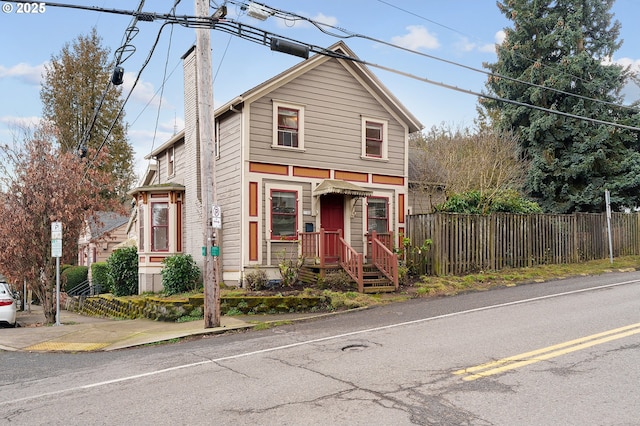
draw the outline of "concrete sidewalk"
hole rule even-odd
[[[248,317],[221,316],[221,327],[205,329],[203,320],[181,323],[162,322],[144,319],[126,320],[99,318],[85,316],[72,312],[61,310],[60,325],[43,325],[44,317],[41,307],[32,304],[31,313],[18,311],[17,320],[19,328],[0,328],[0,350],[11,351],[48,352],[52,351],[69,352],[98,351],[109,351],[193,336],[223,333],[232,330],[252,328],[259,322],[285,321],[299,319],[314,315],[294,314],[285,314],[281,316],[254,316]]]

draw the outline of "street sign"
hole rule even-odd
[[[221,229],[222,227],[221,209],[219,205],[213,205],[212,208],[212,227],[215,229]]]
[[[57,258],[62,257],[62,222],[51,222],[51,241],[52,257]]]

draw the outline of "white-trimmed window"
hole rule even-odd
[[[382,197],[367,197],[367,228],[368,232],[376,231],[378,233],[385,233],[389,232],[389,207],[388,198]]]
[[[167,176],[170,177],[174,175],[175,173],[175,149],[172,145],[167,151],[166,158],[167,156]]]
[[[140,253],[145,251],[145,237],[144,239],[145,231],[145,220],[146,222],[145,213],[146,209],[144,204],[140,202],[138,208],[138,244]]]
[[[362,117],[362,157],[368,159],[382,159],[386,160],[388,155],[388,121],[376,119],[366,117]]]
[[[168,251],[169,247],[169,202],[151,202],[151,251]]]
[[[270,194],[271,200],[271,239],[296,239],[298,227],[298,192],[289,190],[279,190],[273,189]]]
[[[275,101],[273,103],[273,138],[272,147],[278,147],[304,150],[304,106]]]
[[[214,134],[214,155],[216,159],[220,159],[220,133],[221,135],[220,122],[216,119],[214,129],[215,127]]]

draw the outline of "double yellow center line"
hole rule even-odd
[[[505,358],[495,361],[455,371],[453,374],[458,375],[463,375],[463,380],[470,381],[500,373],[549,359],[604,343],[640,333],[640,323],[636,323],[631,325],[603,332],[577,339],[540,349]]]

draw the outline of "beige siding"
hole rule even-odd
[[[217,201],[222,211],[222,234],[224,251],[221,255],[223,266],[223,271],[235,272],[241,270],[242,264],[242,249],[246,243],[241,237],[242,205],[241,156],[242,141],[241,122],[242,115],[238,113],[233,113],[224,117],[219,124],[220,155],[215,164],[216,172],[216,183]]]
[[[185,194],[184,207],[185,221],[183,225],[185,231],[184,252],[192,255],[200,268],[204,265],[201,250],[203,246],[201,189],[200,184],[200,158],[199,139],[197,135],[197,95],[195,61],[194,51],[184,61],[184,97],[185,119],[185,146],[184,155],[180,156],[184,164],[184,178]]]
[[[343,66],[335,61],[329,61],[275,90],[268,95],[251,104],[251,128],[250,132],[251,144],[250,161],[289,164],[311,167],[328,164],[333,168],[339,170],[350,170],[399,176],[404,176],[405,166],[405,134],[403,126],[389,113],[378,102]],[[271,148],[272,142],[272,100],[284,101],[302,105],[305,109],[304,134],[304,144],[305,152],[275,149]],[[362,115],[377,119],[388,120],[388,134],[389,140],[388,161],[361,160],[362,145],[361,120]]]

